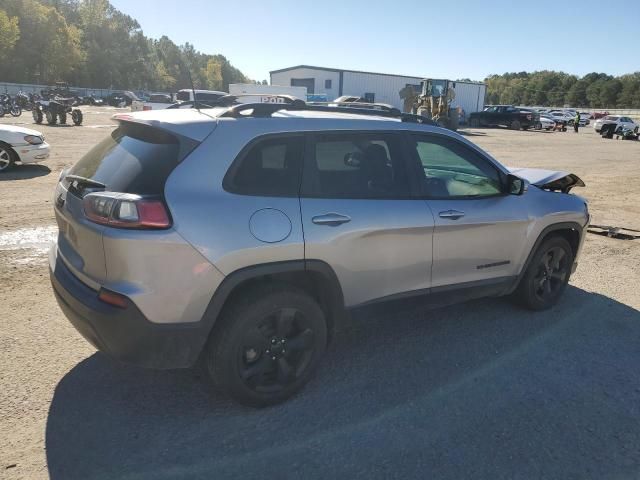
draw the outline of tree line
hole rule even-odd
[[[136,89],[171,91],[191,86],[189,73],[196,88],[227,91],[229,83],[243,83],[251,81],[221,54],[212,55],[198,52],[190,42],[179,46],[166,36],[156,39],[146,38],[138,21],[114,8],[108,0],[0,0],[0,80],[19,83],[52,84],[57,81],[66,81],[73,85],[80,85],[95,88]]]
[[[640,71],[616,77],[602,73],[590,73],[580,78],[563,72],[547,71],[539,71],[531,73],[526,72],[512,73],[506,73],[502,75],[492,75],[485,79],[487,86],[486,104],[504,104],[540,106],[567,106],[604,109],[609,108],[640,108]]]

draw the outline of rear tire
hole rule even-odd
[[[262,407],[283,402],[301,389],[309,380],[320,362],[327,345],[327,325],[322,309],[307,293],[292,286],[275,284],[257,287],[236,297],[224,310],[209,339],[206,352],[208,371],[215,385],[232,399],[247,406]]]
[[[538,311],[548,309],[555,305],[565,290],[569,280],[574,259],[574,255],[571,247],[565,239],[559,236],[553,236],[543,242],[534,254],[515,292],[515,296],[519,304],[529,309]]]
[[[67,114],[65,113],[60,113],[59,116],[59,122],[61,125],[65,125],[67,120]]]
[[[0,173],[3,173],[11,168],[14,164],[17,158],[16,153],[10,147],[5,144],[0,144]]]

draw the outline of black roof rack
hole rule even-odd
[[[376,116],[399,119],[403,122],[439,126],[437,122],[420,115],[405,113],[394,107],[384,104],[370,104],[358,103],[356,107],[354,102],[348,102],[336,104],[331,102],[323,103],[312,102],[308,103],[294,97],[283,95],[255,95],[263,97],[273,97],[284,101],[281,103],[236,103],[231,105],[220,117],[248,118],[260,118],[271,117],[273,113],[281,111],[311,111],[345,113],[360,115]],[[229,95],[221,98],[233,97]]]

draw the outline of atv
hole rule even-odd
[[[70,113],[72,121],[77,126],[81,126],[83,119],[83,115],[80,109],[72,108],[73,98],[64,98],[56,96],[48,100],[41,100],[35,103],[32,111],[32,115],[36,124],[41,124],[44,118],[49,125],[55,125],[59,121],[60,124],[66,124],[67,120],[67,114]]]

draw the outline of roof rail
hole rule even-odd
[[[331,106],[340,107],[359,108],[380,110],[392,112],[399,114],[401,113],[399,109],[391,105],[382,103],[351,102],[307,102],[307,105],[320,106]]]
[[[399,112],[401,111],[397,108],[385,105],[386,108],[380,108],[380,104],[364,104],[360,103],[361,106],[354,107],[352,102],[345,103],[346,106],[339,106],[335,104],[327,104],[307,103],[294,97],[289,97],[292,99],[290,103],[255,103],[235,104],[229,107],[226,111],[219,115],[219,117],[225,117],[240,118],[244,117],[251,118],[260,118],[271,117],[273,113],[281,111],[311,111],[345,113],[360,115],[375,116],[400,119],[403,122],[439,126],[437,122],[420,115]],[[379,108],[373,108],[374,105]]]

